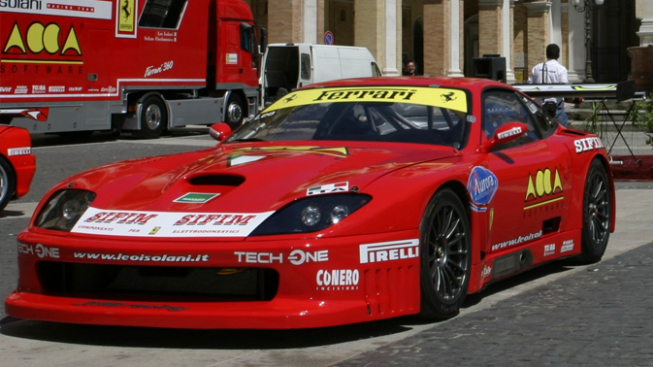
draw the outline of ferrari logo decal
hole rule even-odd
[[[442,93],[441,98],[444,103],[452,101],[454,101],[458,98],[453,94],[455,93],[451,92],[449,93],[443,94]]]

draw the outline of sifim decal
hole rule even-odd
[[[173,212],[112,211],[89,207],[70,232],[77,233],[117,236],[148,237],[241,237],[249,235],[252,231],[273,213],[272,211],[260,213],[195,213]]]
[[[484,212],[488,210],[484,206],[488,205],[492,200],[498,189],[498,179],[494,173],[483,167],[477,166],[472,169],[470,174],[467,186],[467,191],[470,197],[472,210],[480,212]]]
[[[596,137],[590,137],[588,138],[578,139],[574,141],[575,149],[576,153],[581,153],[595,150],[605,148],[600,138]]]

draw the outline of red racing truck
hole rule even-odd
[[[196,124],[210,124],[224,120],[234,127],[255,113],[258,100],[258,65],[260,53],[265,46],[264,29],[255,26],[252,12],[248,4],[239,0],[0,0],[0,123],[23,127],[34,133],[70,133],[85,135],[97,130],[132,131],[145,138],[156,138],[167,128]]]

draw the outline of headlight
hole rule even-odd
[[[306,233],[319,231],[338,223],[371,201],[371,197],[367,195],[357,194],[336,194],[332,195],[323,195],[301,199],[290,204],[280,210],[265,221],[250,235],[255,236],[281,234]]]
[[[69,190],[62,190],[55,193],[48,201],[39,214],[35,222],[36,227],[47,229],[63,231],[70,231],[95,198],[96,194],[92,192],[84,190],[71,189]]]

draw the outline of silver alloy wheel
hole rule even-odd
[[[238,100],[234,100],[233,102],[228,105],[227,116],[230,123],[232,123],[237,122],[241,120],[243,115],[243,111],[242,108],[238,102]]]
[[[589,220],[590,232],[592,241],[596,243],[604,241],[609,232],[610,206],[610,200],[609,196],[608,185],[603,176],[599,174],[594,174],[589,181],[588,196],[589,202],[586,209]]]
[[[440,208],[434,217],[426,237],[428,247],[427,260],[432,287],[439,298],[445,301],[450,301],[455,299],[463,293],[469,271],[468,266],[469,249],[467,247],[466,232],[462,220],[461,213],[452,206],[448,205]]]
[[[155,130],[159,128],[162,122],[162,115],[161,110],[159,106],[155,104],[151,104],[146,107],[145,113],[145,121],[147,125],[150,130]]]

